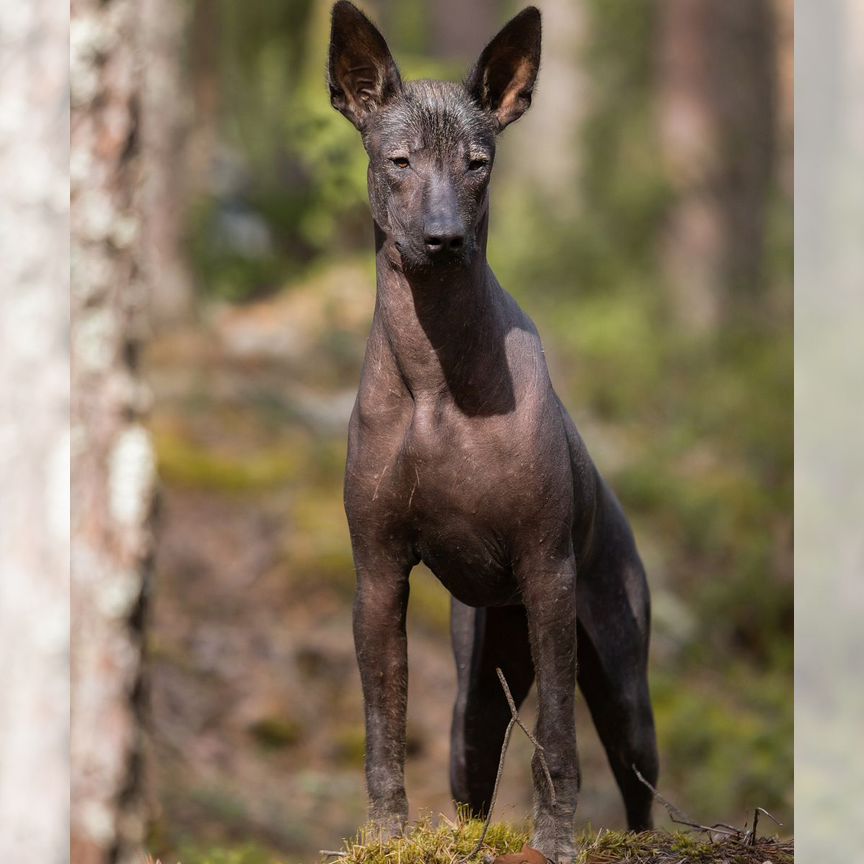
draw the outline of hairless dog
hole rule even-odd
[[[453,796],[480,816],[489,808],[499,753],[510,713],[494,670],[501,667],[519,704],[536,678],[539,708],[536,732],[554,784],[554,802],[537,755],[534,759],[534,847],[561,864],[575,856],[574,819],[580,780],[573,712],[577,677],[623,796],[630,829],[650,828],[652,796],[633,770],[656,784],[658,755],[646,672],[649,631],[649,598],[645,575],[628,522],[612,492],[598,473],[575,426],[553,389],[535,325],[498,283],[486,260],[490,181],[498,133],[529,109],[540,60],[541,18],[537,8],[525,8],[485,48],[464,82],[403,81],[382,35],[356,7],[344,0],[333,6],[329,66],[331,103],[357,127],[369,157],[368,182],[376,248],[377,298],[357,399],[350,423],[344,496],[356,570],[354,634],[365,704],[367,783],[371,818],[387,835],[402,831],[408,811],[404,780],[407,685],[406,618],[410,569],[422,560],[452,594],[452,635],[459,684],[452,725],[451,783]]]

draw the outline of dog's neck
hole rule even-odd
[[[513,406],[513,391],[504,346],[508,324],[503,294],[488,266],[486,257],[487,216],[478,227],[476,248],[470,259],[461,264],[442,267],[434,265],[420,272],[404,269],[397,246],[376,223],[376,264],[377,282],[376,315],[382,326],[407,389],[415,401],[450,399],[467,414],[507,413]]]

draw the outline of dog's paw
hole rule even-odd
[[[558,855],[556,864],[573,864],[579,859],[579,851],[575,845],[571,843],[563,846],[559,845]]]
[[[570,806],[565,806],[560,803],[554,811],[537,808],[534,815],[534,830],[530,845],[541,852],[552,864],[571,864],[579,858],[579,850],[576,843],[575,834],[575,803]]]
[[[572,864],[579,858],[579,850],[569,833],[566,837],[537,833],[533,837],[530,845],[533,850],[538,850],[551,864]]]

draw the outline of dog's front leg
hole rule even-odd
[[[408,807],[404,783],[407,688],[407,655],[406,618],[409,566],[379,558],[375,560],[357,561],[357,588],[353,610],[354,639],[364,698],[366,730],[366,772],[370,819],[387,839],[400,833],[407,819]]]
[[[549,560],[523,562],[519,569],[523,600],[527,611],[532,654],[536,675],[539,709],[536,732],[554,787],[554,802],[540,755],[535,753],[532,765],[535,804],[533,846],[553,861],[563,864],[575,858],[574,819],[580,780],[575,730],[576,641],[575,562],[569,557],[550,568]]]

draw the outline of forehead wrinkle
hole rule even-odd
[[[379,129],[382,139],[431,150],[441,156],[457,152],[473,143],[492,145],[494,133],[490,120],[473,103],[462,85],[451,82],[421,80],[406,82],[402,100],[381,115]]]

